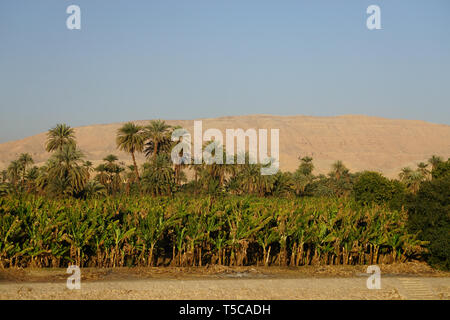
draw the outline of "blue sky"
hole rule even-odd
[[[1,0],[0,8],[0,142],[18,139],[44,131],[58,123],[65,122],[72,126],[146,119],[188,119],[261,113],[265,114],[329,116],[347,114],[361,114],[393,118],[417,119],[450,125],[450,0],[415,1],[411,0],[328,0],[303,1],[247,0],[149,0],[145,1],[57,0],[28,1],[20,0]],[[366,8],[372,4],[380,5],[382,30],[369,31],[366,27]],[[81,6],[81,30],[67,30],[66,25],[66,9],[71,3]]]

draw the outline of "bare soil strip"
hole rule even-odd
[[[402,299],[450,299],[450,274],[434,270],[421,263],[406,263],[395,265],[380,265],[382,286],[379,290],[367,289],[366,282],[368,276],[365,272],[367,266],[308,266],[296,268],[268,267],[226,267],[216,266],[197,268],[144,268],[82,269],[81,290],[66,289],[66,280],[68,276],[65,269],[8,269],[0,270],[0,299],[200,299],[204,300],[213,299],[375,299],[397,300]]]

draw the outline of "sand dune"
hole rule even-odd
[[[389,119],[374,117],[349,115],[332,117],[293,116],[249,115],[247,116],[224,117],[211,119],[203,119],[203,130],[216,127],[224,133],[227,128],[234,129],[241,128],[245,130],[250,128],[261,129],[280,129],[280,166],[282,170],[295,170],[298,165],[298,156],[313,156],[316,168],[315,173],[327,173],[333,161],[342,160],[352,171],[373,170],[381,172],[390,177],[395,177],[403,166],[413,166],[435,154],[446,158],[450,157],[450,125],[435,124],[422,121]],[[129,155],[118,151],[115,144],[115,134],[121,123],[85,126],[76,128],[76,135],[79,147],[94,164],[101,162],[102,158],[111,153],[118,155],[121,161],[130,162]],[[5,167],[22,152],[29,152],[38,164],[45,162],[50,155],[43,149],[47,133],[41,133],[24,139],[0,144],[0,169]],[[193,120],[169,120],[168,124],[181,126],[193,133]],[[145,158],[140,154],[137,159],[142,162]],[[140,124],[147,124],[149,121],[135,121]]]

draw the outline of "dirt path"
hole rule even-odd
[[[117,281],[109,282],[99,281],[82,283],[80,290],[67,290],[65,283],[12,283],[0,284],[0,299],[362,299],[449,299],[450,289],[450,278],[412,278],[408,279],[415,286],[411,287],[400,278],[392,277],[382,279],[382,288],[378,290],[370,290],[366,288],[366,278],[356,278],[277,279],[232,279],[210,280],[151,280]]]
[[[381,289],[367,289],[366,283],[368,275],[364,272],[364,267],[343,266],[339,267],[263,268],[228,268],[224,267],[204,268],[186,268],[104,269],[82,269],[81,290],[69,290],[66,286],[67,275],[63,269],[50,270],[36,269],[0,271],[0,299],[206,299],[357,299],[450,299],[450,278],[448,273],[439,273],[423,266],[411,265],[405,269],[405,265],[395,267],[382,266]]]

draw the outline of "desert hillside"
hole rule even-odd
[[[434,154],[450,158],[450,126],[419,121],[389,119],[364,116],[315,117],[309,116],[290,116],[250,115],[246,116],[225,117],[212,119],[203,119],[203,131],[209,128],[218,128],[224,133],[227,128],[234,129],[241,128],[245,130],[251,128],[260,129],[280,129],[280,166],[282,170],[294,171],[298,164],[298,156],[313,156],[316,168],[314,173],[327,173],[333,161],[340,160],[353,171],[366,170],[379,171],[390,177],[395,177],[403,166],[414,166]],[[121,123],[76,127],[76,134],[79,147],[86,154],[86,158],[96,164],[105,156],[112,153],[118,155],[121,161],[130,162],[129,155],[118,151],[115,144],[115,134]],[[50,155],[44,150],[46,133],[41,133],[24,139],[0,144],[0,170],[21,153],[27,152],[31,154],[38,165],[46,161]],[[193,120],[167,121],[170,125],[179,125],[189,130],[193,135]],[[147,124],[149,121],[135,121],[140,124]],[[143,161],[144,157],[140,155],[137,160]]]

